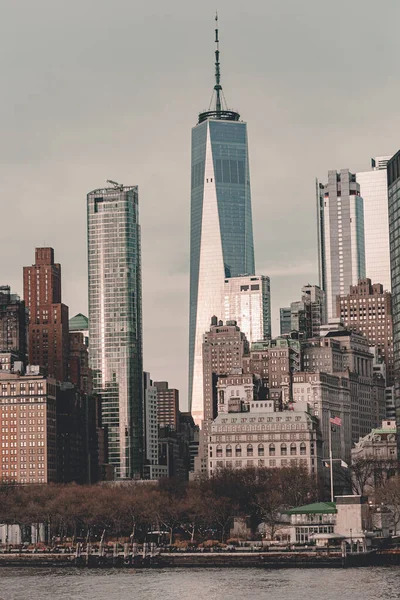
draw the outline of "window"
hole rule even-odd
[[[232,457],[232,447],[231,445],[227,445],[226,448],[226,457]]]
[[[282,456],[286,456],[287,454],[287,448],[286,444],[281,444],[281,454]]]
[[[247,447],[247,456],[253,456],[253,446],[250,444],[248,444]]]
[[[290,452],[291,456],[293,456],[297,454],[297,447],[295,443],[292,443],[290,447]]]
[[[216,456],[218,457],[222,457],[222,446],[220,445],[218,445],[216,451]]]
[[[258,455],[259,457],[263,457],[264,455],[264,446],[263,444],[259,444],[258,447]]]
[[[300,445],[300,455],[306,455],[306,445],[303,441]]]
[[[270,444],[269,447],[269,456],[275,456],[275,446],[274,444]]]
[[[235,456],[237,457],[241,457],[242,453],[241,445],[236,445],[235,450]]]

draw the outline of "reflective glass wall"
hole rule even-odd
[[[212,315],[223,318],[223,287],[225,278],[246,274],[253,275],[255,271],[247,135],[247,126],[244,122],[209,119],[194,127],[192,131],[191,229],[190,277],[189,372],[189,407],[196,422],[200,424],[203,417],[203,384],[202,349],[203,334],[208,330]]]
[[[107,427],[109,439],[109,461],[114,467],[117,480],[141,476],[143,441],[142,410],[142,329],[140,232],[138,213],[138,191],[136,186],[128,187],[98,189],[87,195],[88,235],[89,315],[89,346],[90,366],[93,371],[94,391],[101,394],[103,425]]]

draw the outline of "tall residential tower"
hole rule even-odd
[[[90,344],[89,348],[90,366],[93,371],[93,391],[102,396],[102,424],[108,428],[109,450],[109,462],[114,466],[116,479],[137,478],[141,476],[143,456],[142,367],[142,322],[140,233],[137,186],[123,186],[110,181],[113,187],[95,190],[87,195],[89,291],[89,330]]]
[[[203,368],[202,349],[203,337],[208,328],[212,316],[224,314],[222,300],[225,278],[241,276],[255,274],[247,133],[246,123],[241,122],[239,113],[226,109],[220,79],[218,27],[215,31],[216,50],[215,54],[216,82],[214,88],[215,105],[199,115],[197,126],[192,129],[191,176],[191,237],[190,260],[190,311],[189,334],[189,407],[197,424],[201,424],[204,415],[203,400]]]
[[[334,170],[328,172],[328,183],[324,185],[317,185],[318,232],[320,288],[326,293],[327,316],[328,320],[336,317],[336,296],[348,293],[350,286],[357,284],[359,279],[365,278],[365,253],[363,200],[360,194],[360,187],[356,180],[356,176],[347,169],[342,169],[339,173]]]

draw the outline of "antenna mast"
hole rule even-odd
[[[222,87],[220,84],[220,67],[219,56],[220,52],[219,51],[219,40],[218,33],[219,35],[218,24],[218,14],[216,11],[215,22],[216,20],[215,39],[216,46],[215,55],[215,75],[216,83],[214,87],[216,94],[216,112],[219,113],[221,112],[221,95]]]

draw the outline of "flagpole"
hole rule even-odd
[[[334,502],[334,496],[333,475],[333,460],[332,449],[331,420],[330,422],[331,416],[331,411],[329,411],[329,417],[328,421],[329,429],[329,447],[330,469],[330,486],[331,498],[331,502]]]

